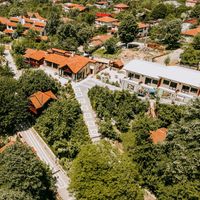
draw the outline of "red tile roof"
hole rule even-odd
[[[40,20],[46,21],[48,20],[44,18],[38,13],[33,13],[29,12],[27,13],[29,17],[34,18],[34,17]]]
[[[57,64],[60,67],[58,68],[63,68],[67,66],[68,66],[73,73],[77,73],[79,71],[89,63],[93,63],[97,61],[95,61],[90,59],[89,58],[77,55],[71,56],[72,57],[68,57],[61,55],[59,55],[54,53],[52,54],[47,54],[45,57],[45,61]]]
[[[0,17],[0,24],[5,24],[5,25],[10,21],[8,19],[4,17]]]
[[[39,22],[35,22],[34,25],[40,27],[45,27],[47,25],[45,23]]]
[[[43,107],[50,99],[57,99],[57,98],[52,92],[52,91],[43,92],[39,91],[35,93],[30,96],[29,99],[35,108],[36,110]]]
[[[60,65],[60,68],[62,68],[66,66],[67,65],[70,69],[72,72],[76,74],[77,73],[84,67],[89,63],[94,63],[97,61],[93,60],[89,59],[89,58],[77,55],[73,56],[72,56],[68,58],[66,63],[62,63],[64,64]]]
[[[45,61],[53,63],[59,65],[57,66],[63,65],[61,66],[66,65],[68,57],[67,57],[53,53],[54,54],[47,54],[45,57]]]
[[[126,4],[120,3],[115,5],[114,4],[114,8],[123,9],[129,8],[130,7]]]
[[[183,22],[185,23],[189,23],[194,25],[198,24],[198,19],[194,18],[190,19],[188,19]]]
[[[104,34],[102,35],[98,35],[92,38],[90,44],[95,45],[93,46],[97,46],[101,45],[108,40],[114,36],[108,34]]]
[[[24,25],[23,23],[23,27],[27,28],[31,28],[33,25],[29,23],[25,23]]]
[[[10,19],[9,20],[13,22],[19,22],[21,20],[17,17],[10,17]]]
[[[32,26],[30,29],[40,32],[44,30],[44,28]]]
[[[164,128],[161,128],[155,131],[150,131],[150,137],[153,143],[156,144],[157,144],[164,141],[166,139],[167,135],[168,129]]]
[[[14,31],[15,30],[5,29],[3,32],[6,34],[12,34]]]
[[[109,17],[112,17],[112,15],[108,13],[96,13],[96,17],[100,17],[98,18],[103,17],[107,17],[105,16]]]
[[[17,27],[17,23],[12,22],[8,21],[7,24],[9,26],[13,27]]]
[[[139,22],[138,24],[138,28],[141,29],[149,27],[149,24],[144,24],[146,23]]]
[[[24,56],[25,58],[29,58],[34,60],[39,61],[45,58],[46,54],[46,52],[41,50],[27,49]]]
[[[115,67],[121,69],[124,65],[124,64],[121,59],[116,59],[118,60],[114,60],[112,63],[114,68]]]
[[[71,4],[67,4],[66,7],[73,9],[78,9],[79,11],[83,11],[87,8],[83,6],[84,5],[69,3]]]
[[[110,17],[106,17],[108,16],[104,17],[98,18],[95,20],[101,22],[110,23],[117,22],[118,20],[114,18]]]
[[[26,23],[30,23],[33,24],[34,22],[34,21],[24,16],[23,15],[23,19],[24,19]]]
[[[192,29],[190,29],[181,33],[182,35],[191,36],[196,36],[199,32],[200,34],[200,25],[199,27]]]
[[[106,1],[99,1],[101,2],[96,2],[96,4],[103,5],[107,5],[109,3]]]

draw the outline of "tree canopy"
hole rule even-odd
[[[200,182],[199,181],[200,174],[198,169],[200,165],[199,161],[200,155],[198,150],[199,148],[199,144],[198,140],[200,131],[200,121],[199,110],[200,100],[196,99],[193,103],[188,105],[184,110],[182,115],[173,122],[168,128],[168,133],[166,141],[160,144],[154,145],[149,139],[149,130],[156,129],[158,126],[157,121],[151,121],[149,124],[150,129],[147,129],[147,125],[148,119],[144,119],[141,124],[142,117],[140,122],[133,124],[133,137],[137,137],[140,136],[140,142],[139,144],[136,139],[133,145],[128,147],[128,153],[137,164],[139,171],[143,178],[143,186],[148,187],[151,191],[155,193],[158,198],[164,200],[170,199],[174,200],[178,198],[183,199],[198,199]],[[141,138],[141,133],[145,136]]]
[[[131,42],[133,41],[138,33],[138,26],[134,16],[130,15],[127,16],[121,21],[118,32],[119,37],[121,41],[126,43]]]
[[[27,113],[28,107],[28,102],[26,98],[22,93],[21,90],[20,85],[17,81],[12,78],[4,76],[0,78],[0,128],[0,133],[3,134],[8,134],[13,133],[18,130],[20,129],[20,124],[27,121],[28,116],[28,111]]]
[[[113,149],[109,143],[103,142],[97,145],[93,144],[84,146],[77,157],[73,162],[70,172],[71,181],[70,186],[71,191],[73,191],[77,200],[87,199],[94,200],[98,199],[100,200],[104,200],[108,199],[113,200],[128,200],[132,199],[137,200],[143,200],[143,193],[141,189],[138,184],[139,182],[139,176],[134,166],[127,157],[119,154],[116,149]]]
[[[35,126],[36,130],[44,137],[47,142],[52,148],[55,153],[61,160],[66,158],[70,159],[74,159],[79,151],[80,151],[81,145],[86,144],[90,141],[88,134],[87,128],[83,121],[80,107],[77,101],[73,99],[69,98],[70,99],[61,99],[51,104],[44,114],[39,117]]]
[[[19,83],[22,91],[27,97],[34,93],[38,91],[46,91],[51,90],[56,93],[58,90],[58,83],[51,77],[47,75],[44,71],[40,70],[33,70],[29,69],[31,70],[25,70],[19,79]]]
[[[31,149],[22,144],[17,142],[17,143],[5,149],[0,155],[0,189],[4,188],[6,190],[0,194],[0,199],[4,197],[7,190],[6,198],[12,199],[29,200],[35,199],[36,200],[55,200],[55,181],[49,169],[45,164],[38,160],[38,159]],[[15,197],[12,196],[15,195]]]
[[[107,88],[99,87],[100,86],[96,86],[91,89],[90,89],[88,94],[91,101],[92,106],[96,112],[98,117],[101,119],[113,119],[116,123],[116,127],[121,131],[127,131],[129,128],[129,123],[131,119],[133,119],[136,114],[146,111],[147,107],[146,103],[143,102],[137,98],[135,94],[131,94],[127,91],[111,91]]]

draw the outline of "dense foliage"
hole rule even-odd
[[[82,148],[81,151],[77,157],[73,162],[72,167],[70,173],[71,181],[70,188],[74,193],[77,200],[82,200],[84,199],[97,200],[95,199],[104,200],[108,199],[113,200],[128,200],[132,199],[137,200],[143,200],[143,194],[141,189],[138,184],[139,180],[139,177],[135,168],[135,167],[126,156],[120,155],[116,149],[112,148],[109,144],[104,142],[96,145],[87,145]]]
[[[5,189],[0,189],[0,200],[35,200],[29,195],[28,195],[24,192],[16,190],[7,189],[3,188]]]
[[[35,126],[36,130],[44,137],[46,141],[51,147],[57,156],[64,162],[65,158],[71,159],[75,158],[81,147],[81,145],[86,144],[90,142],[86,125],[84,124],[79,104],[76,100],[70,98],[68,99],[61,99],[55,102],[53,102],[43,115],[39,117]]]
[[[111,91],[107,88],[99,87],[100,86],[95,86],[90,90],[88,94],[93,108],[96,112],[98,117],[101,119],[113,119],[116,123],[116,127],[121,131],[127,131],[129,128],[129,124],[130,120],[134,118],[135,115],[139,113],[144,112],[147,110],[147,105],[143,102],[137,98],[135,94],[131,94],[127,91]]]
[[[162,21],[159,25],[153,27],[150,32],[151,38],[159,42],[160,43],[165,44],[169,47],[167,48],[174,48],[178,46],[180,38],[181,38],[181,21],[178,19],[174,19],[170,20],[166,20]]]
[[[199,150],[200,117],[199,115],[200,101],[196,100],[193,104],[189,105],[182,115],[179,116],[169,127],[167,139],[164,143],[155,145],[149,140],[149,131],[159,127],[158,121],[153,119],[145,118],[136,119],[132,125],[132,130],[133,134],[132,137],[136,137],[135,142],[128,146],[127,150],[130,156],[138,165],[139,172],[142,176],[144,181],[143,186],[145,186],[155,193],[158,199],[175,199],[179,198],[182,199],[198,199],[200,192],[199,188],[200,184],[199,179],[200,175],[199,170],[200,165],[199,161],[200,157]],[[169,112],[167,116],[171,116]]]
[[[134,40],[138,32],[138,26],[136,21],[134,17],[135,16],[129,15],[125,17],[120,24],[118,32],[119,36],[119,37],[121,41],[126,43],[131,42]]]
[[[0,199],[19,200],[52,200],[56,199],[55,196],[55,182],[49,169],[45,164],[38,160],[38,159],[31,149],[25,146],[20,143],[17,143],[7,148],[4,152],[0,154],[0,188],[2,192],[0,192]]]
[[[188,49],[187,47],[181,55],[180,54],[181,62],[182,64],[197,68],[198,69],[199,69],[200,57],[200,50],[196,50],[192,47],[188,47]]]
[[[44,71],[40,70],[25,70],[22,75],[19,79],[19,83],[22,91],[27,97],[34,93],[38,91],[46,91],[50,90],[55,93],[58,91],[58,84],[54,79],[47,75]]]
[[[22,93],[21,91],[21,87],[19,83],[11,77],[6,77],[8,76],[6,75],[10,76],[10,72],[5,68],[5,69],[1,68],[1,73],[2,73],[7,76],[5,76],[0,77],[0,134],[13,133],[21,128],[20,127],[19,125],[27,120],[28,116],[28,111],[27,113],[28,107],[28,102],[26,98]]]

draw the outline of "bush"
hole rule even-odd
[[[25,60],[23,56],[21,55],[16,55],[15,58],[15,62],[18,70],[19,68],[19,70],[25,68],[29,68],[30,66],[29,65],[25,63]]]

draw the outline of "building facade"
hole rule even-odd
[[[122,80],[122,88],[131,90],[137,92],[142,89],[147,90],[154,89],[160,92],[160,96],[165,95],[174,96],[181,99],[189,99],[194,98],[200,96],[200,72],[195,70],[177,66],[166,66],[156,63],[146,61],[138,60],[133,60],[123,68],[126,72],[126,78]]]

